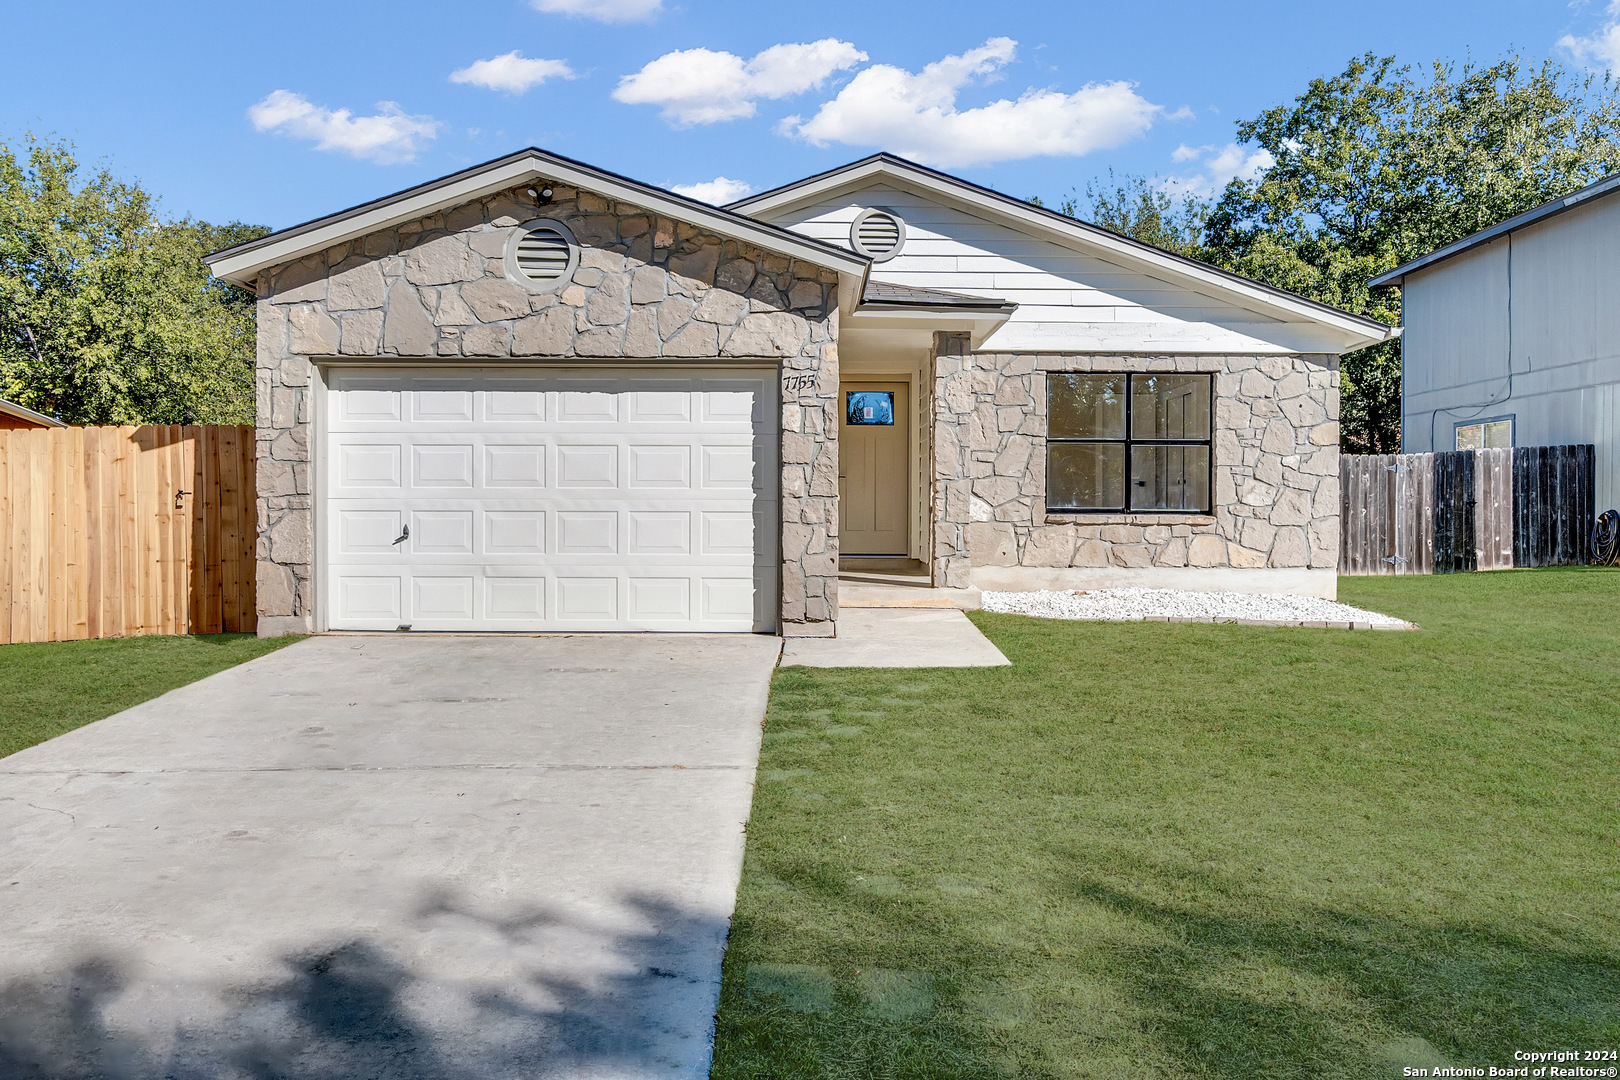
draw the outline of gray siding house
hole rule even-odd
[[[1467,237],[1372,280],[1371,286],[1399,285],[1404,299],[1402,449],[1408,453],[1516,445],[1594,444],[1596,498],[1600,510],[1620,502],[1620,251],[1620,174]]]

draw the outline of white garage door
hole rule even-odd
[[[771,631],[776,628],[778,408],[774,374],[751,371],[579,370],[505,368],[334,368],[328,371],[323,462],[324,604],[330,629],[529,631]]]

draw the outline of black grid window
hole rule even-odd
[[[1048,375],[1048,418],[1047,511],[1058,513],[1137,512],[1210,512],[1211,504],[1212,376],[1205,374],[1052,373]]]

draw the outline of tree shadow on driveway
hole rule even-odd
[[[71,962],[11,979],[0,986],[0,1077],[37,1077],[41,1080],[242,1078],[246,1080],[369,1078],[707,1076],[724,920],[641,895],[622,898],[609,921],[541,905],[495,913],[444,889],[423,896],[411,921],[412,941],[362,935],[283,952],[261,977],[221,986],[159,969],[128,948],[87,949]],[[483,941],[477,957],[504,956],[496,972],[455,948],[471,934]],[[608,924],[642,929],[607,931]]]

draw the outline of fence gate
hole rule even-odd
[[[254,428],[232,426],[149,426],[0,430],[0,644],[157,634],[252,632],[256,627],[254,589],[256,524]]]
[[[1341,540],[1339,573],[1349,575],[1464,572],[1479,569],[1582,564],[1587,561],[1587,545],[1594,521],[1593,492],[1594,447],[1587,445],[1526,447],[1404,455],[1341,455]]]

